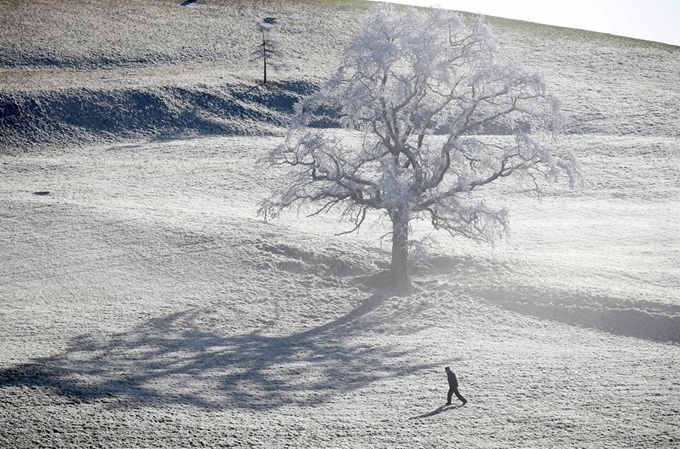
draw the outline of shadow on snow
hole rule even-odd
[[[419,419],[423,419],[438,415],[443,412],[451,411],[462,407],[462,405],[452,405],[454,406],[446,405],[442,405],[432,411],[419,415],[408,418],[411,420]]]
[[[399,358],[406,353],[387,345],[378,346],[366,344],[359,338],[370,324],[361,319],[385,301],[383,297],[374,295],[345,315],[321,326],[287,336],[265,336],[257,334],[226,336],[200,330],[203,322],[209,321],[213,313],[203,309],[188,310],[153,320],[129,331],[101,340],[86,336],[77,337],[66,351],[52,357],[38,359],[30,363],[0,371],[0,388],[16,386],[44,387],[73,400],[109,402],[113,406],[119,403],[189,404],[206,408],[246,408],[277,407],[285,405],[312,405],[325,402],[335,395],[365,387],[382,378],[407,375],[430,366],[424,365],[395,367],[389,360]]]
[[[636,300],[599,295],[582,295],[564,290],[515,285],[505,285],[494,289],[468,289],[469,292],[498,307],[528,316],[601,331],[616,335],[636,338],[664,343],[680,343],[680,306],[652,300]],[[460,282],[469,282],[470,277],[485,277],[489,275],[495,276],[509,268],[504,264],[487,260],[482,263],[473,257],[437,257],[429,261],[427,269],[430,274],[443,276],[449,280]]]

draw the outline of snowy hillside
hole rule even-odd
[[[286,125],[283,113],[291,113],[293,103],[320,83],[335,66],[348,38],[359,29],[366,6],[326,6],[317,2],[201,1],[185,7],[174,1],[74,2],[48,1],[0,2],[0,130],[0,152],[32,147],[36,144],[117,141],[121,139],[162,138],[228,134],[255,135],[275,133],[270,127]],[[281,24],[279,37],[288,56],[286,70],[270,75],[276,85],[269,90],[257,87],[262,78],[262,67],[256,62],[249,62],[250,54],[258,45],[255,21],[265,16],[275,16]]]
[[[337,65],[345,42],[360,29],[366,2],[340,2],[200,1],[184,8],[174,1],[72,2],[37,1],[0,2],[0,152],[10,152],[51,143],[71,144],[228,134],[249,135],[276,134],[295,100],[315,89]],[[543,73],[569,114],[568,132],[582,134],[678,136],[680,89],[678,81],[680,51],[678,47],[598,34],[490,18],[498,33],[504,53],[515,54],[524,64]],[[275,85],[268,90],[258,86],[263,71],[257,62],[249,62],[250,54],[259,42],[254,20],[273,16],[281,26],[277,37],[288,56],[287,67],[269,75]]]
[[[344,229],[333,215],[310,218],[292,213],[267,224],[257,214],[258,205],[282,175],[257,163],[278,142],[297,98],[314,90],[337,64],[345,41],[359,29],[367,5],[361,2],[200,1],[186,8],[170,1],[0,2],[0,416],[0,448],[65,447],[675,447],[680,439],[680,124],[680,48],[670,46],[492,18],[503,47],[546,76],[570,116],[563,143],[579,156],[586,184],[581,192],[554,185],[541,203],[520,193],[514,184],[499,184],[485,194],[510,207],[511,238],[493,248],[437,234],[428,249],[414,259],[414,290],[400,296],[377,288],[373,277],[389,263],[389,245],[380,222],[357,235],[335,236]],[[272,73],[273,86],[259,86],[260,66],[246,61],[254,43],[253,19],[277,16],[283,41],[294,59],[285,70]],[[455,370],[468,405],[446,407],[446,365]],[[419,238],[430,235],[426,226],[414,229]]]

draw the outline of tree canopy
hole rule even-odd
[[[410,222],[426,218],[434,228],[491,244],[508,231],[507,209],[491,207],[470,194],[506,177],[529,181],[532,191],[540,193],[542,181],[555,181],[564,176],[573,186],[580,181],[580,169],[575,156],[560,147],[555,138],[564,125],[559,101],[548,92],[541,75],[525,70],[518,62],[500,57],[495,36],[481,16],[467,22],[457,14],[442,10],[406,10],[380,5],[371,9],[361,32],[345,48],[342,64],[316,94],[307,97],[299,106],[297,116],[285,142],[272,150],[268,162],[289,167],[289,179],[260,209],[266,218],[276,217],[285,207],[311,205],[315,215],[338,207],[355,224],[349,232],[359,229],[372,209],[388,216],[392,225],[392,278],[399,285],[409,284],[407,266]],[[309,125],[326,120],[338,120],[344,128],[360,131],[362,138],[351,143],[335,130],[313,128]]]

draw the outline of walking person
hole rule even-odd
[[[458,382],[455,373],[451,371],[450,367],[444,367],[447,374],[449,386],[446,405],[451,405],[452,394],[455,394],[458,399],[462,401],[463,405],[467,404],[467,400],[459,393],[458,388]]]

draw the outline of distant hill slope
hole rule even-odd
[[[74,144],[127,139],[180,137],[221,134],[272,134],[286,124],[295,100],[314,89],[338,64],[343,46],[360,28],[368,1],[198,1],[186,7],[175,1],[112,2],[100,0],[81,2],[34,1],[0,2],[0,151],[11,152],[39,145]],[[568,132],[623,135],[680,136],[680,48],[630,39],[500,19],[490,18],[500,38],[501,50],[515,55],[526,65],[544,74],[548,84],[564,102],[564,109],[569,115]],[[276,85],[268,90],[258,86],[262,71],[257,62],[249,62],[249,54],[257,44],[254,20],[264,17],[276,17],[281,26],[279,38],[289,56],[287,67],[270,75]]]

